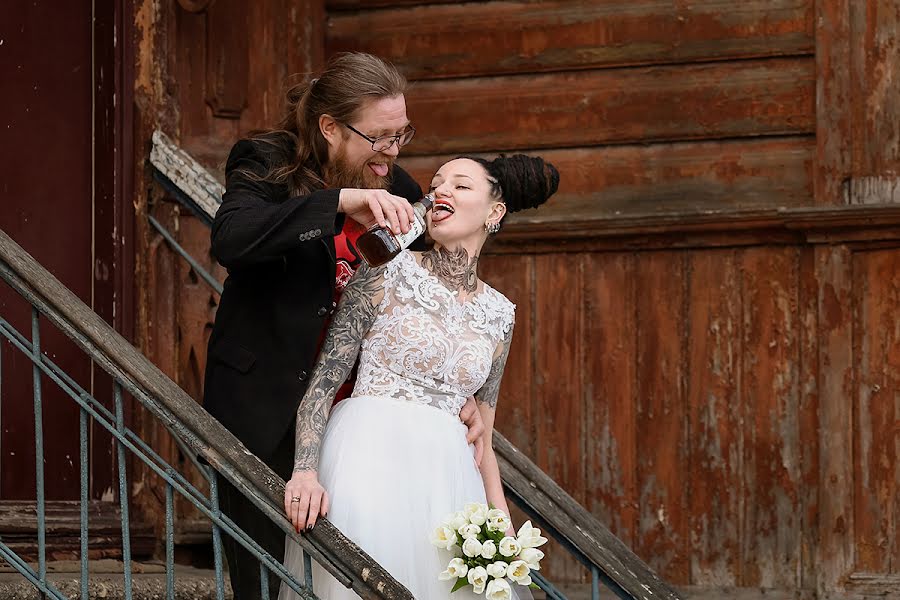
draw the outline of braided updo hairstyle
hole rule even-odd
[[[491,187],[491,196],[498,200],[502,200],[507,208],[507,213],[538,207],[549,199],[557,190],[559,182],[559,173],[555,167],[541,158],[518,154],[508,156],[502,155],[490,161],[479,157],[463,157],[478,163],[486,170]],[[505,215],[500,222],[502,226]]]

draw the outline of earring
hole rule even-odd
[[[499,232],[500,226],[499,222],[489,222],[485,224],[485,231],[489,234],[495,234]]]

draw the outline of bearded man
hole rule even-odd
[[[228,271],[209,344],[204,387],[204,407],[250,450],[285,480],[290,479],[293,469],[295,416],[318,352],[320,340],[340,293],[360,261],[354,245],[359,234],[377,223],[398,232],[408,232],[413,213],[410,204],[421,197],[421,187],[394,162],[402,148],[412,140],[415,132],[407,116],[405,99],[406,81],[393,65],[369,54],[353,53],[334,56],[319,77],[288,90],[286,114],[276,128],[237,142],[226,163],[226,190],[211,231],[212,254]],[[284,533],[223,477],[217,476],[222,511],[279,561],[284,553]],[[223,541],[235,600],[261,598],[259,563],[237,542],[225,535]],[[471,398],[463,414],[472,441],[480,440],[483,424]],[[269,577],[271,597],[278,595],[279,578]]]

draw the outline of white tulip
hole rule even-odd
[[[463,513],[468,520],[474,512],[475,513],[483,510],[486,514],[488,508],[485,504],[477,503],[468,503],[464,506]]]
[[[505,531],[511,526],[511,521],[504,511],[497,509],[492,509],[487,514],[487,527],[489,531]]]
[[[535,548],[540,546],[547,542],[547,538],[541,536],[541,530],[532,526],[530,521],[526,521],[520,528],[516,536],[522,548]]]
[[[497,548],[495,542],[491,540],[488,540],[483,543],[482,548],[481,556],[486,559],[491,559],[495,556],[497,552]]]
[[[543,552],[534,548],[525,548],[519,554],[518,558],[526,563],[530,569],[535,571],[540,570],[539,561],[545,557]]]
[[[464,512],[460,511],[451,515],[447,523],[449,527],[455,531],[458,531],[462,527],[469,524],[468,518]]]
[[[439,574],[438,578],[443,581],[459,579],[461,577],[465,577],[469,569],[465,562],[460,558],[455,558],[450,561],[446,570]]]
[[[516,560],[511,562],[507,571],[507,577],[519,584],[525,586],[527,586],[531,584],[530,570],[528,565],[522,560]]]
[[[443,549],[450,550],[456,543],[456,533],[451,529],[445,525],[439,526],[441,527],[436,528],[431,537],[431,543],[435,546]]]
[[[464,511],[470,523],[480,526],[486,522],[488,511],[487,505],[476,503],[470,503],[465,506]]]
[[[459,528],[458,532],[463,539],[476,538],[481,532],[481,528],[477,525],[471,524],[469,523]]]
[[[505,557],[516,557],[522,549],[520,543],[514,538],[507,536],[502,539],[499,546],[500,553]]]
[[[487,570],[483,567],[479,566],[473,568],[468,571],[467,578],[468,582],[473,586],[473,592],[476,594],[480,594],[484,591],[488,578]]]
[[[509,600],[511,597],[511,588],[508,582],[504,579],[494,579],[488,583],[485,596],[486,600]]]
[[[501,579],[506,577],[506,573],[509,565],[505,562],[501,561],[496,561],[487,566],[486,570],[488,574],[496,579]]]
[[[482,551],[482,544],[475,538],[468,538],[463,542],[462,550],[465,555],[469,557],[473,557],[480,556]]]

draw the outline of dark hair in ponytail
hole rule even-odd
[[[366,102],[405,94],[407,80],[393,65],[373,55],[362,53],[341,53],[331,58],[318,78],[291,86],[286,92],[286,111],[276,128],[256,134],[252,139],[270,146],[274,158],[269,172],[262,175],[247,173],[253,178],[282,184],[286,182],[295,194],[305,194],[323,186],[322,175],[328,156],[328,145],[319,128],[319,116],[326,114],[343,123],[350,123],[355,119]]]

